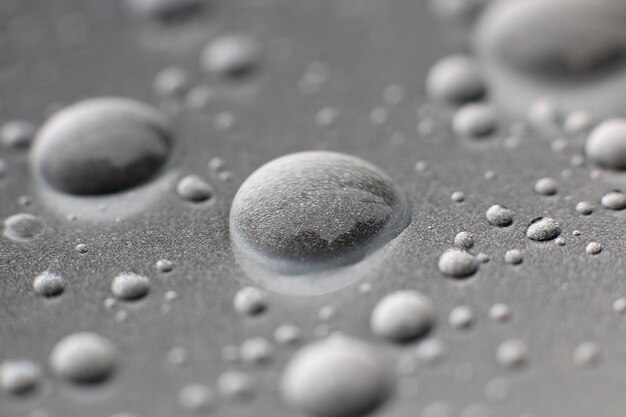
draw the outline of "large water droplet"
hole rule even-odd
[[[287,403],[309,415],[323,417],[355,417],[369,413],[382,404],[391,392],[391,382],[385,365],[372,349],[360,342],[342,337],[337,337],[307,346],[300,350],[288,364],[282,377],[281,384],[282,395]]]
[[[140,185],[154,178],[167,160],[171,150],[171,136],[168,124],[157,111],[141,103],[132,100],[119,98],[98,98],[80,102],[68,107],[51,117],[40,130],[31,153],[31,161],[36,173],[57,190],[74,195],[102,195],[123,191]]]
[[[388,242],[400,233],[410,222],[410,215],[404,194],[387,175],[374,166],[356,157],[330,152],[303,152],[279,158],[268,163],[257,170],[243,183],[233,201],[230,216],[231,237],[235,244],[243,246],[262,257],[272,268],[292,273],[353,263],[361,259],[369,252]]]

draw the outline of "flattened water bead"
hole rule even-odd
[[[392,293],[386,296],[379,301],[372,312],[370,320],[370,327],[373,333],[378,336],[396,342],[405,342],[410,341],[426,334],[433,324],[434,320],[434,313],[432,303],[430,299],[417,291],[404,290]]]
[[[310,416],[323,417],[355,417],[367,414],[382,404],[392,391],[392,384],[387,368],[379,356],[367,345],[359,341],[342,337],[336,337],[306,346],[295,355],[288,364],[282,376],[280,385],[283,398],[288,404]]]
[[[277,268],[287,271],[301,270],[303,265],[310,269],[324,269],[329,266],[343,265],[355,262],[364,257],[366,253],[383,245],[398,235],[410,223],[410,213],[404,193],[389,177],[376,167],[356,157],[337,153],[317,151],[292,154],[271,161],[254,172],[241,186],[234,199],[230,214],[231,237],[235,243],[244,246]]]
[[[10,239],[20,241],[32,239],[44,232],[45,228],[45,224],[41,218],[27,213],[20,213],[10,216],[4,220],[4,235]]]
[[[76,195],[103,195],[124,191],[147,182],[156,176],[170,155],[172,144],[172,139],[168,123],[159,112],[144,104],[129,99],[117,98],[97,98],[80,102],[70,106],[53,115],[44,125],[38,133],[30,156],[33,167],[37,175],[58,191]]]
[[[593,163],[604,168],[621,171],[626,170],[626,119],[612,119],[604,122],[595,128],[590,134],[585,144],[585,152],[588,159]]]
[[[108,339],[95,333],[83,332],[69,335],[58,342],[51,352],[49,360],[52,371],[58,375],[74,383],[88,384],[101,382],[109,377],[113,372],[117,363],[117,350]]]

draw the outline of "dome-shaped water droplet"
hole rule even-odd
[[[369,413],[382,404],[389,395],[392,388],[388,370],[376,353],[368,346],[355,340],[337,337],[306,346],[295,355],[288,364],[281,379],[281,392],[286,402],[310,416],[321,417],[356,417]]]
[[[497,117],[494,109],[491,105],[479,103],[472,103],[461,107],[455,114],[453,118],[452,125],[453,129],[457,136],[477,139],[486,137],[494,133],[497,127]]]
[[[538,241],[542,241],[551,240],[559,236],[561,232],[560,226],[558,222],[552,218],[548,217],[540,217],[533,220],[529,225],[526,230],[526,236],[530,239]]]
[[[626,194],[620,191],[616,190],[605,193],[601,199],[601,203],[603,207],[612,210],[621,210],[626,208]]]
[[[195,175],[188,175],[180,180],[176,188],[178,195],[184,199],[191,202],[200,202],[205,201],[211,198],[213,194],[213,188],[208,183],[208,182],[199,176]]]
[[[485,88],[481,73],[477,64],[473,59],[468,56],[462,55],[453,55],[445,58],[438,62],[433,66],[428,74],[426,82],[426,89],[429,96],[439,101],[450,104],[458,105],[477,100],[482,98],[485,94]]]
[[[404,194],[387,175],[374,166],[362,160],[351,156],[330,152],[304,152],[289,155],[272,161],[258,169],[242,184],[233,201],[230,216],[231,237],[236,245],[243,246],[264,259],[265,263],[275,269],[296,273],[304,270],[325,269],[333,266],[349,264],[361,259],[368,253],[388,242],[400,233],[410,223],[410,213]]]
[[[468,252],[455,249],[449,249],[442,254],[439,259],[438,266],[439,271],[443,274],[455,278],[463,278],[474,274],[479,269],[479,264],[476,258]]]
[[[31,154],[31,161],[36,174],[57,190],[74,195],[101,195],[119,192],[138,186],[154,178],[167,160],[172,146],[169,126],[162,116],[155,110],[141,103],[132,100],[119,98],[96,98],[77,103],[64,109],[51,117],[38,132]]]
[[[108,378],[113,372],[117,363],[117,350],[108,339],[94,333],[84,332],[69,335],[58,342],[51,352],[49,360],[51,369],[58,375],[74,383],[98,383]]]
[[[507,227],[513,223],[513,214],[512,210],[500,205],[492,205],[486,212],[486,217],[489,223],[492,225],[500,227]]]
[[[595,164],[604,168],[623,171],[626,170],[626,119],[612,119],[602,123],[591,132],[585,144],[585,152],[590,161]]]
[[[41,382],[42,374],[40,366],[32,361],[26,360],[12,360],[0,363],[0,389],[5,392],[16,395],[24,395],[33,392]]]
[[[383,338],[396,342],[405,342],[410,341],[422,336],[429,331],[433,324],[434,318],[433,305],[429,298],[416,291],[403,290],[395,292],[386,296],[379,301],[372,312],[370,320],[370,327],[373,333],[379,337]]]
[[[237,78],[248,75],[258,66],[261,58],[261,47],[258,41],[254,37],[244,34],[230,34],[218,37],[210,42],[205,48],[201,56],[201,65],[207,71],[223,77]]]
[[[65,280],[60,276],[56,274],[46,271],[36,277],[33,281],[33,287],[36,293],[44,297],[51,297],[59,295],[64,291],[65,287]]]
[[[125,300],[135,300],[143,297],[147,295],[150,289],[150,281],[147,277],[131,272],[116,275],[113,280],[111,286],[111,291],[118,299]]]
[[[244,287],[236,293],[233,301],[233,305],[236,312],[242,315],[251,315],[249,316],[257,315],[263,312],[267,309],[268,303],[266,294],[262,290],[252,287]]]

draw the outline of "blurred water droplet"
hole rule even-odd
[[[65,289],[65,280],[60,276],[47,271],[42,273],[35,277],[33,281],[33,287],[36,293],[44,297],[52,297],[60,295]]]
[[[24,395],[32,393],[37,387],[41,383],[42,375],[41,369],[39,365],[29,360],[11,360],[0,363],[0,389],[5,392],[15,395]]]
[[[4,235],[10,239],[18,241],[27,240],[34,238],[43,233],[46,226],[42,219],[33,215],[24,213],[21,213],[10,216],[4,220]]]
[[[117,350],[108,339],[95,333],[83,332],[69,335],[62,339],[54,346],[49,359],[50,367],[54,373],[74,383],[81,384],[89,384],[102,382],[111,376],[117,364]]]
[[[433,305],[430,299],[416,291],[405,290],[392,293],[387,295],[378,302],[371,313],[370,322],[370,326],[372,333],[381,338],[400,343],[411,341],[426,334],[434,324],[434,316]]]
[[[428,73],[426,81],[426,89],[429,96],[434,99],[446,103],[456,105],[463,104],[480,99],[485,95],[485,87],[480,70],[477,64],[471,57],[463,55],[453,55],[445,58],[435,64]]]
[[[128,272],[115,276],[111,284],[111,291],[116,298],[127,301],[140,299],[147,295],[150,290],[150,280],[146,277],[132,272]]]
[[[267,296],[263,291],[253,287],[244,287],[236,293],[233,302],[234,308],[236,312],[242,315],[247,315],[252,316],[257,315],[265,311],[268,307]]]
[[[212,40],[205,48],[202,53],[200,61],[203,68],[207,71],[222,77],[237,78],[243,77],[249,75],[259,65],[261,58],[261,47],[258,41],[254,37],[244,34],[231,34],[227,35],[223,35]]]

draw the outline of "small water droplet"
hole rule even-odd
[[[33,287],[36,293],[44,297],[52,297],[60,295],[65,289],[65,280],[60,276],[47,271],[42,273],[35,277],[33,281]]]
[[[370,319],[370,326],[372,333],[381,338],[400,343],[411,341],[425,335],[433,325],[434,321],[434,316],[433,305],[430,299],[416,291],[404,290],[388,294],[377,303],[372,312]]]
[[[489,223],[492,225],[500,227],[505,227],[510,226],[513,222],[513,212],[509,209],[504,206],[500,205],[492,205],[486,212],[486,217]]]
[[[457,306],[450,311],[448,318],[448,322],[451,327],[458,329],[466,329],[472,326],[474,319],[474,315],[471,309],[467,306]]]
[[[300,342],[302,338],[302,332],[300,328],[294,325],[288,324],[281,324],[274,332],[274,340],[277,344],[282,345],[294,345]]]
[[[582,201],[576,204],[576,210],[579,214],[587,216],[592,214],[594,210],[594,204],[588,201]]]
[[[612,210],[621,210],[626,208],[626,194],[620,191],[616,190],[605,193],[601,199],[601,205],[605,208]]]
[[[5,392],[15,395],[24,395],[32,393],[37,387],[41,383],[42,375],[41,369],[39,365],[29,360],[11,360],[0,363],[0,389]]]
[[[501,303],[499,303],[492,306],[489,311],[489,316],[492,320],[500,322],[505,322],[510,320],[511,313],[510,309],[508,305]]]
[[[215,408],[216,399],[213,391],[208,385],[193,383],[186,385],[179,391],[178,402],[181,408],[192,413],[202,415],[211,411]]]
[[[127,301],[140,299],[147,295],[150,289],[150,280],[146,277],[136,273],[128,272],[115,276],[111,285],[111,291],[116,298]]]
[[[230,34],[220,36],[212,40],[205,48],[202,53],[200,61],[203,68],[207,71],[222,77],[235,78],[243,77],[248,75],[256,69],[261,59],[261,47],[258,41],[254,37],[244,34]]]
[[[439,271],[443,274],[455,278],[464,278],[474,274],[479,269],[479,264],[477,260],[474,256],[467,252],[455,249],[449,249],[442,254],[439,259],[438,266]]]
[[[587,254],[592,255],[596,255],[600,253],[603,249],[602,245],[600,243],[596,242],[591,242],[586,246],[585,250]]]
[[[218,393],[224,398],[231,401],[242,402],[251,400],[255,394],[255,388],[252,380],[248,374],[238,371],[231,371],[221,374],[217,381]]]
[[[266,310],[268,305],[266,293],[259,289],[254,287],[244,287],[236,293],[233,301],[234,309],[238,314],[251,316],[258,315]]]
[[[22,149],[29,147],[36,133],[36,128],[32,123],[21,120],[17,120],[8,122],[0,128],[0,137],[4,146],[9,148]]]
[[[274,353],[274,348],[268,340],[262,337],[254,337],[243,342],[240,348],[240,357],[244,363],[253,364],[266,364],[272,360]]]
[[[547,196],[551,196],[556,194],[558,190],[558,183],[554,179],[546,177],[541,179],[536,182],[534,189],[536,193]]]
[[[455,236],[454,240],[454,244],[459,247],[466,250],[470,249],[474,246],[475,242],[474,236],[469,232],[463,231],[464,232],[460,232]]]
[[[527,361],[528,353],[528,347],[524,341],[516,339],[510,339],[503,342],[497,349],[496,358],[500,365],[506,368],[514,368],[522,366]]]
[[[513,250],[508,250],[505,254],[504,258],[506,263],[513,265],[517,265],[522,263],[523,259],[523,252],[517,249],[511,249]]]
[[[174,266],[173,262],[167,259],[159,259],[156,263],[155,267],[156,267],[157,271],[161,273],[167,273],[172,271],[174,267]]]
[[[464,201],[465,200],[465,196],[463,192],[459,191],[456,191],[452,193],[451,198],[452,201],[455,202],[459,203]]]
[[[426,83],[426,88],[428,95],[432,98],[445,103],[456,105],[463,104],[480,99],[485,95],[485,87],[480,70],[477,64],[471,57],[463,55],[453,55],[445,58],[435,64],[428,73]]]
[[[479,103],[472,103],[461,107],[455,114],[453,118],[452,125],[454,131],[457,136],[478,139],[492,135],[497,130],[497,116],[495,110],[491,105]]]
[[[596,365],[599,361],[601,357],[601,351],[599,346],[595,342],[589,341],[581,344],[576,348],[573,354],[573,361],[575,365],[580,367]]]
[[[179,181],[176,188],[178,195],[184,199],[191,202],[202,202],[211,198],[213,194],[213,188],[202,177],[195,175],[188,175]]]
[[[540,217],[531,221],[529,225],[526,230],[526,236],[530,239],[538,241],[545,241],[554,239],[560,235],[561,231],[560,225],[557,221],[552,218],[548,217]]]

